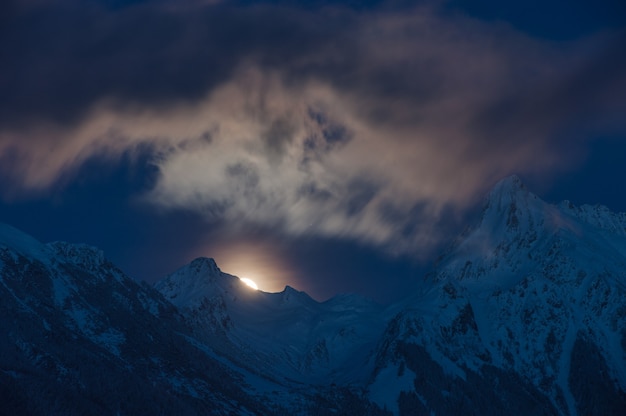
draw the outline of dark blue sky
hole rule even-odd
[[[589,5],[573,2],[434,1],[430,2],[299,2],[99,1],[47,0],[39,2],[7,2],[0,11],[0,196],[0,219],[44,241],[63,240],[98,246],[131,276],[153,282],[199,255],[214,257],[224,271],[255,279],[262,289],[276,291],[289,284],[321,300],[340,292],[358,292],[383,302],[401,297],[417,285],[435,257],[457,233],[474,220],[484,194],[501,177],[517,172],[533,191],[550,202],[568,198],[575,203],[601,203],[616,211],[626,211],[626,187],[623,180],[626,157],[626,14],[620,2],[610,0]]]

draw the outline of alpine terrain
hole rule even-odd
[[[213,259],[199,258],[151,286],[132,280],[93,247],[58,242],[43,244],[7,225],[0,224],[0,414],[13,415],[159,415],[460,415],[626,415],[626,214],[613,213],[603,206],[574,206],[566,201],[555,206],[540,200],[514,176],[500,181],[488,195],[479,221],[455,241],[416,290],[400,302],[384,307],[356,295],[340,295],[322,303],[289,286],[278,294],[252,290],[236,277],[221,271]]]

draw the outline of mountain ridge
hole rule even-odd
[[[579,367],[580,349],[592,352],[598,367],[605,368],[607,376],[586,375],[604,387],[603,393],[613,394],[600,414],[618,414],[618,409],[624,406],[624,384],[626,373],[626,330],[624,292],[626,251],[622,232],[607,234],[607,227],[597,226],[608,222],[575,217],[560,206],[545,203],[527,190],[516,177],[500,182],[489,195],[478,224],[464,234],[441,259],[431,278],[435,283],[424,303],[439,313],[435,320],[422,312],[402,316],[405,334],[396,335],[399,345],[406,345],[406,339],[414,339],[411,345],[424,348],[439,366],[453,373],[472,371],[492,365],[508,374],[512,370],[527,381],[527,391],[535,391],[534,397],[547,397],[552,402],[532,411],[565,414],[597,414],[602,405],[579,395],[584,391],[572,376]],[[608,220],[620,215],[600,210]],[[464,357],[456,357],[460,350],[465,350]],[[443,351],[444,357],[436,358]]]
[[[357,295],[342,294],[320,303],[289,285],[278,294],[252,290],[235,276],[223,272],[212,258],[197,258],[151,286],[133,281],[94,247],[57,242],[44,244],[9,226],[0,223],[0,322],[6,335],[0,343],[0,398],[6,404],[0,414],[47,414],[51,411],[67,414],[124,414],[172,412],[187,414],[370,414],[495,414],[618,415],[626,406],[626,214],[613,213],[601,206],[574,206],[567,202],[550,205],[531,193],[517,176],[501,180],[488,195],[480,219],[447,250],[428,279],[428,287],[386,307]]]

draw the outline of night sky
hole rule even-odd
[[[12,0],[0,2],[0,219],[44,241],[82,242],[99,247],[130,276],[152,283],[198,256],[214,257],[223,271],[255,280],[262,290],[279,291],[288,284],[321,300],[342,292],[360,293],[383,303],[398,299],[417,286],[437,256],[463,228],[475,221],[485,194],[500,179],[515,172],[543,200],[607,205],[613,211],[626,211],[626,7],[622,0],[576,1],[356,1],[334,2],[182,0],[136,1],[110,0]]]

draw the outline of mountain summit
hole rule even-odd
[[[318,302],[305,293],[288,286],[280,293],[269,293],[252,290],[237,277],[221,272],[212,259],[197,259],[155,284],[155,288],[177,307],[194,329],[196,336],[216,351],[241,365],[252,369],[272,379],[289,385],[296,380],[302,383],[344,381],[351,376],[338,370],[350,362],[358,362],[347,373],[358,372],[366,362],[371,351],[364,350],[365,345],[372,349],[385,328],[380,306],[354,295],[349,299]],[[344,305],[338,309],[337,303]]]
[[[433,288],[420,298],[411,299],[411,305],[396,316],[389,327],[381,367],[411,368],[415,389],[409,394],[414,403],[421,403],[425,410],[448,414],[458,414],[464,402],[476,403],[486,390],[494,393],[476,407],[478,414],[505,413],[540,414],[619,414],[626,406],[626,244],[622,214],[614,214],[604,209],[576,208],[570,204],[550,205],[529,192],[517,177],[510,177],[498,183],[489,195],[479,222],[456,243],[441,261],[433,275]],[[513,385],[525,386],[512,397]],[[450,385],[456,392],[451,398],[449,393]],[[433,371],[439,375],[436,382],[432,378]]]
[[[0,338],[0,414],[114,414],[397,415],[436,414],[621,415],[626,407],[626,214],[616,214],[602,206],[575,206],[566,201],[555,206],[539,199],[514,176],[502,180],[490,192],[479,220],[450,247],[427,281],[428,288],[386,308],[355,295],[341,295],[322,303],[289,286],[280,294],[251,290],[236,277],[221,271],[213,259],[199,257],[150,287],[128,278],[96,248],[59,242],[43,244],[9,226],[0,224],[0,323],[4,336]]]

